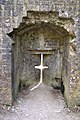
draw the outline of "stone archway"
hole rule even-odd
[[[13,39],[14,43],[12,46],[13,50],[13,55],[12,68],[13,72],[12,76],[13,86],[13,98],[15,98],[17,94],[20,84],[21,84],[24,86],[28,86],[33,84],[38,83],[38,82],[40,78],[40,71],[36,69],[35,70],[35,66],[40,65],[40,54],[44,54],[44,65],[48,66],[48,69],[44,70],[43,81],[44,82],[55,87],[62,87],[61,84],[62,82],[66,90],[64,92],[66,99],[68,99],[69,81],[68,71],[70,70],[68,62],[69,48],[69,41],[75,37],[73,31],[73,20],[70,18],[63,18],[59,17],[57,12],[48,12],[28,11],[27,13],[27,17],[23,17],[22,22],[19,27],[15,29],[10,33],[8,35]]]

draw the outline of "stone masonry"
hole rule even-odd
[[[59,16],[62,17],[72,18],[74,21],[74,28],[75,38],[69,41],[69,48],[68,59],[66,60],[63,60],[64,66],[65,68],[66,66],[67,70],[66,72],[64,68],[62,73],[67,74],[68,74],[68,83],[64,84],[66,85],[67,84],[69,89],[66,91],[66,95],[64,96],[69,96],[66,98],[69,107],[73,107],[80,106],[80,0],[75,0],[77,1],[71,0],[66,0],[68,1],[62,0],[23,0],[25,1],[19,0],[0,0],[0,103],[5,104],[12,104],[12,62],[11,64],[12,58],[12,50],[11,45],[15,42],[10,38],[8,37],[7,33],[11,32],[14,29],[12,28],[17,28],[20,24],[22,20],[23,16],[27,16],[27,12],[28,10],[39,11],[54,11],[59,12]],[[65,78],[66,80],[65,74],[63,77],[64,81],[66,81]],[[67,29],[71,26],[66,26],[66,30]],[[64,59],[67,57],[65,55],[65,57]],[[66,47],[65,49],[67,49]],[[71,28],[72,30],[72,27]],[[65,44],[66,46],[66,43]],[[66,89],[66,86],[65,87]]]
[[[36,11],[27,11],[27,16],[22,18],[22,23],[20,23],[19,27],[14,29],[13,31],[8,34],[13,40],[14,41],[12,54],[13,58],[12,64],[14,65],[12,71],[14,72],[12,73],[13,79],[12,77],[13,85],[13,96],[16,96],[18,89],[19,84],[21,84],[22,87],[24,83],[26,85],[24,86],[29,86],[33,84],[35,82],[33,81],[38,82],[39,80],[39,71],[37,70],[35,70],[35,65],[40,64],[40,54],[44,54],[44,64],[48,66],[48,68],[45,72],[44,70],[43,82],[44,82],[55,87],[61,88],[61,78],[66,80],[62,80],[63,83],[67,85],[65,87],[65,91],[68,91],[68,88],[67,83],[69,74],[66,76],[65,72],[69,66],[67,62],[66,63],[65,60],[67,61],[68,57],[68,55],[67,55],[69,51],[68,48],[69,44],[69,40],[73,39],[75,37],[74,34],[73,30],[74,26],[74,22],[72,18],[60,17],[58,12]]]

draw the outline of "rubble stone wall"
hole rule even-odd
[[[70,97],[68,98],[72,101],[73,99],[73,102],[68,104],[72,104],[72,106],[80,105],[80,0],[75,0],[77,1],[71,0],[66,0],[68,1],[62,0],[22,0],[0,0],[0,102],[6,104],[11,104],[12,100],[12,85],[11,70],[12,72],[11,63],[11,45],[13,42],[7,35],[13,28],[17,28],[22,20],[22,16],[26,16],[28,10],[43,11],[58,11],[60,16],[72,17],[74,20],[74,25],[75,29],[74,30],[76,37],[76,38],[70,41],[69,53],[68,60],[70,66],[70,70],[69,75],[70,73],[69,80],[70,90],[69,95]]]

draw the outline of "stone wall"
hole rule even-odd
[[[1,52],[0,57],[0,102],[2,103],[11,104],[12,98],[11,87],[12,89],[11,80],[12,80],[11,75],[12,74],[11,71],[11,45],[13,42],[7,35],[8,32],[12,31],[12,29],[18,27],[22,19],[22,17],[26,15],[28,13],[25,11],[29,10],[42,11],[50,11],[48,10],[54,11],[58,11],[60,16],[72,17],[73,18],[75,23],[75,27],[74,31],[75,31],[76,38],[71,41],[70,42],[69,55],[68,59],[70,67],[69,78],[70,87],[70,91],[69,95],[72,102],[73,99],[73,103],[69,103],[73,105],[73,106],[78,105],[80,105],[80,68],[80,0],[75,0],[77,1],[71,0],[66,0],[68,1],[62,0],[33,0],[23,0],[25,1],[19,0],[0,0],[0,54]]]
[[[14,91],[18,92],[17,91],[19,84],[20,83],[26,85],[24,86],[29,86],[38,83],[40,79],[40,70],[36,69],[35,70],[35,66],[39,66],[41,62],[40,58],[41,56],[41,52],[44,56],[44,60],[43,64],[44,66],[48,66],[48,69],[44,70],[43,78],[43,82],[46,83],[51,86],[51,84],[54,84],[55,87],[61,87],[61,82],[62,64],[62,54],[60,52],[62,51],[63,43],[63,37],[60,36],[57,32],[58,27],[55,30],[50,28],[50,26],[45,27],[47,26],[45,25],[36,23],[35,26],[31,26],[31,29],[28,31],[27,32],[28,27],[27,27],[22,31],[24,31],[22,35],[19,37],[18,38],[17,42],[16,40],[17,34],[13,33],[15,36],[15,42],[14,47],[15,45],[14,52],[14,67],[15,65],[14,73],[13,73],[15,77],[15,85]],[[57,82],[56,83],[55,78],[57,78]],[[17,50],[18,52],[19,50],[18,54],[19,53],[17,57]],[[31,24],[29,22],[28,26]],[[19,74],[19,75],[17,74],[18,72]],[[16,87],[17,84],[17,89]],[[40,19],[42,19],[41,17]]]

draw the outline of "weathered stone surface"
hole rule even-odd
[[[65,80],[69,87],[68,91],[65,96],[69,96],[70,102],[69,106],[71,106],[80,105],[80,89],[80,81],[79,83],[80,77],[80,66],[79,68],[80,60],[80,13],[80,0],[75,0],[77,1],[71,0],[66,1],[64,0],[55,0],[57,1],[51,0],[52,1],[46,0],[27,0],[23,1],[19,0],[9,0],[3,1],[5,0],[0,0],[0,72],[0,96],[1,102],[5,103],[9,102],[6,96],[9,95],[10,101],[11,104],[11,95],[12,97],[11,91],[9,91],[8,93],[8,88],[11,90],[12,86],[11,85],[12,78],[11,77],[11,54],[8,52],[11,52],[11,45],[9,45],[13,42],[7,37],[6,33],[10,32],[12,29],[18,27],[22,19],[22,17],[26,15],[28,10],[43,11],[43,10],[46,11],[52,10],[50,11],[55,11],[59,12],[59,16],[62,17],[72,17],[74,20],[74,29],[76,37],[74,40],[70,41],[69,48],[68,47],[69,51],[68,58],[65,63],[69,64],[64,67],[68,68],[67,72],[68,76],[68,84],[66,80]],[[69,23],[67,27],[65,24],[65,28],[70,31],[72,35],[72,32],[69,26]],[[6,95],[3,91],[3,87],[4,88],[6,83],[7,83],[6,90]],[[7,65],[5,66],[7,74],[6,75],[4,71],[3,73],[5,63]],[[33,19],[32,22],[34,23]],[[28,23],[30,21],[29,19]],[[5,53],[6,55],[3,54]],[[7,54],[7,58],[6,56]],[[9,80],[8,78],[9,76]],[[66,44],[65,45],[66,47]],[[65,71],[64,72],[65,74]],[[66,88],[67,90],[67,87]],[[5,99],[5,102],[4,101]]]
[[[39,81],[39,71],[35,69],[35,65],[41,64],[40,63],[40,54],[44,54],[44,65],[47,65],[49,69],[45,70],[44,71],[43,82],[47,83],[55,88],[61,88],[61,86],[62,82],[63,82],[65,89],[65,96],[68,100],[69,101],[67,93],[69,89],[69,87],[67,83],[69,76],[69,64],[67,58],[68,60],[69,44],[69,40],[74,38],[75,37],[71,27],[71,25],[73,29],[73,20],[70,18],[59,17],[59,16],[58,12],[41,12],[35,11],[37,12],[32,11],[28,11],[27,16],[28,17],[24,17],[22,22],[19,27],[15,29],[10,33],[8,35],[13,38],[14,42],[15,42],[13,52],[14,60],[13,76],[15,76],[14,78],[15,82],[13,90],[14,91],[14,95],[16,95],[18,88],[18,87],[20,83],[26,85],[24,86],[28,86]],[[67,27],[64,26],[68,26],[68,31],[67,28]]]

